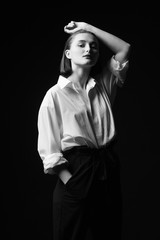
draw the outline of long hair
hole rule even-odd
[[[60,64],[60,74],[65,77],[69,77],[72,73],[71,60],[66,57],[65,51],[68,49],[70,49],[71,44],[75,36],[80,33],[89,33],[93,35],[97,41],[98,43],[98,40],[96,36],[91,32],[84,30],[79,30],[77,31],[71,35],[70,36],[67,40],[65,44],[65,45],[62,56]]]

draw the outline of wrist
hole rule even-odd
[[[84,28],[83,29],[87,31],[92,32],[94,30],[92,28],[93,26],[87,23],[84,23]]]
[[[86,30],[92,33],[97,36],[97,28],[92,25],[88,24],[86,26]]]
[[[54,168],[54,172],[56,175],[60,175],[59,174],[62,170],[66,170],[68,165],[68,162],[61,164],[55,166]]]
[[[60,171],[58,175],[61,180],[65,185],[72,176],[72,174],[67,170],[69,169],[64,169]]]

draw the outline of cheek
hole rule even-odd
[[[99,52],[93,52],[93,56],[95,60],[98,60],[99,56]]]
[[[81,56],[83,53],[83,49],[79,48],[75,48],[77,47],[73,48],[72,47],[71,54],[72,59],[73,58]]]
[[[99,51],[96,55],[96,58],[98,61],[99,57]]]
[[[96,56],[99,56],[99,50],[93,50],[93,54]]]

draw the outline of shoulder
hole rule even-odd
[[[57,100],[55,99],[57,99],[57,95],[60,90],[59,86],[57,85],[59,84],[57,84],[53,85],[51,88],[49,88],[45,94],[41,104],[41,107],[54,107]]]
[[[47,95],[51,97],[55,97],[60,90],[60,88],[58,84],[53,85],[49,90],[48,88],[48,91],[46,92],[46,96]]]

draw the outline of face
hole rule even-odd
[[[80,33],[76,35],[75,35],[71,43],[70,49],[66,50],[66,57],[70,59],[72,64],[72,68],[75,64],[76,65],[83,67],[90,67],[94,66],[97,61],[99,54],[98,42],[97,40],[92,34],[88,33]]]

